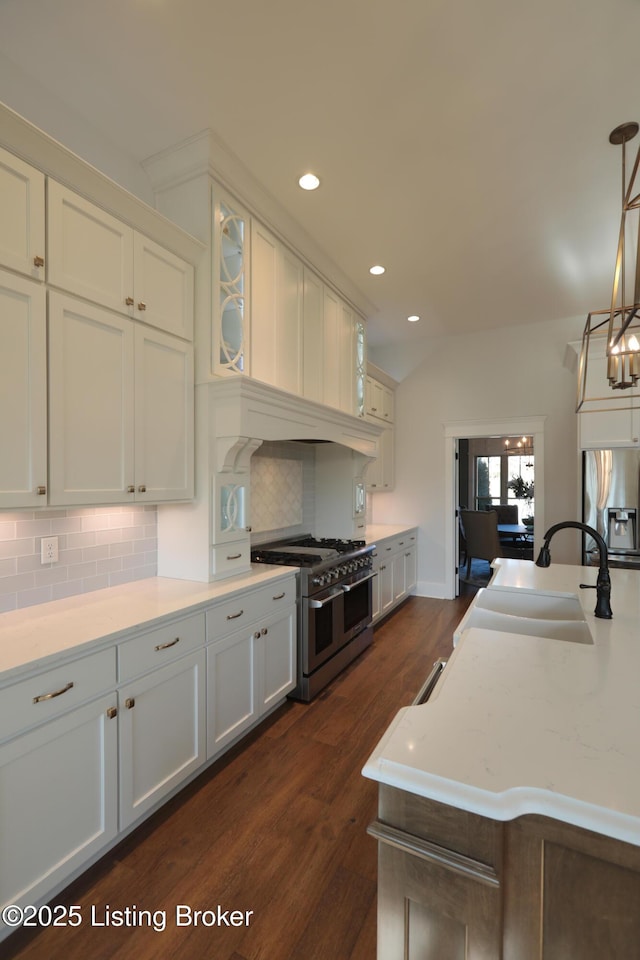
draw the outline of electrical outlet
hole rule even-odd
[[[41,538],[41,564],[53,563],[58,561],[58,537]]]

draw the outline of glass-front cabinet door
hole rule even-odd
[[[248,485],[249,479],[247,475],[240,476],[233,474],[219,474],[214,481],[213,489],[215,525],[215,538],[214,542],[218,543],[239,540],[247,535],[248,499]]]
[[[213,288],[212,292],[214,325],[213,352],[213,369],[218,374],[246,373],[248,368],[249,319],[249,215],[214,184],[213,197]]]

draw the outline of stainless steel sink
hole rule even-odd
[[[464,630],[470,627],[479,627],[496,631],[579,643],[592,644],[593,640],[578,598],[493,589],[479,589],[477,596],[458,626],[454,634],[454,647]]]

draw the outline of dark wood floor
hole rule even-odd
[[[452,632],[474,594],[470,593],[450,602],[413,597],[376,630],[373,646],[309,706],[288,701],[261,728],[207,771],[53,901],[57,904],[80,904],[84,922],[77,928],[48,928],[29,936],[22,930],[0,946],[0,957],[22,960],[142,960],[169,957],[179,960],[372,960],[376,952],[376,844],[365,832],[376,811],[376,784],[360,776],[362,766],[399,707],[411,701],[437,657],[450,654]],[[253,911],[248,927],[175,926],[177,904],[201,910]],[[91,924],[92,904],[98,921],[104,919],[106,904],[113,911],[135,906],[139,910],[167,912],[166,929],[157,932],[151,927],[100,927]]]

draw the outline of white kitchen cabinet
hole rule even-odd
[[[107,649],[6,686],[0,693],[0,752],[0,907],[10,903],[25,906],[46,898],[47,893],[115,838],[117,831],[117,735],[114,650]],[[0,937],[9,932],[0,921]]]
[[[183,499],[193,496],[193,364],[191,344],[139,325],[127,318],[79,300],[52,292],[49,297],[49,407],[51,504],[113,503]]]
[[[354,415],[356,411],[356,360],[355,319],[353,311],[343,300],[340,305],[339,320],[339,337],[338,352],[336,356],[339,367],[340,389],[340,409],[347,413]]]
[[[136,500],[153,502],[190,499],[194,490],[194,390],[192,345],[180,339],[141,325],[135,325],[135,422],[134,435]]]
[[[133,229],[129,226],[50,178],[47,185],[47,280],[54,286],[119,312],[132,314],[134,293],[133,276]]]
[[[0,265],[37,279],[44,280],[45,232],[45,178],[41,172],[4,150],[0,148]]]
[[[211,340],[211,361],[208,368],[217,374],[244,373],[249,370],[249,315],[248,311],[250,267],[250,215],[215,184],[212,199],[212,330],[206,329],[205,343]]]
[[[208,694],[207,717],[207,751],[209,759],[232,743],[286,696],[296,686],[296,591],[295,578],[291,577],[268,587],[246,592],[207,611],[207,638],[211,641],[207,648],[207,676]]]
[[[324,346],[323,323],[324,301],[324,285],[321,279],[305,266],[303,277],[303,394],[306,399],[320,403],[324,402]]]
[[[207,747],[208,757],[212,757],[255,723],[258,716],[256,699],[255,654],[253,634],[245,631],[239,631],[210,644],[207,650]]]
[[[119,733],[120,779],[120,828],[125,829],[136,821],[196,770],[206,760],[205,651],[201,649],[126,684],[119,689],[120,728]]]
[[[55,505],[95,503],[120,503],[132,500],[135,488],[134,461],[134,324],[125,317],[73,298],[51,293],[49,297],[49,419],[50,441],[50,503]]]
[[[367,376],[366,381],[366,414],[378,420],[383,420],[388,423],[392,423],[394,419],[394,391],[378,380],[371,376]]]
[[[44,286],[0,269],[0,451],[0,507],[16,508],[37,506],[46,501],[47,469],[47,387],[46,364],[46,308]]]
[[[338,360],[338,353],[340,341],[340,327],[342,310],[340,298],[334,291],[325,285],[323,300],[323,353],[324,361],[323,374],[324,378],[323,401],[328,406],[339,408],[341,400],[340,391],[341,386],[340,367]]]
[[[48,182],[48,206],[47,280],[50,284],[100,305],[146,322],[167,332],[189,340],[193,339],[193,267],[181,259],[110,214],[50,178]]]
[[[401,535],[382,539],[376,542],[373,569],[379,573],[373,584],[373,611],[372,622],[374,623],[388,614],[414,591],[416,586],[417,533],[415,529],[410,529]]]
[[[640,442],[640,406],[628,409],[590,410],[578,413],[579,423],[579,449],[602,448],[637,446]],[[640,403],[640,399],[629,397],[630,401]]]
[[[137,231],[134,231],[134,315],[144,322],[178,337],[193,341],[194,283],[194,271],[191,265]]]
[[[393,489],[395,476],[394,455],[394,426],[387,426],[383,431],[378,442],[378,458],[367,467],[366,477],[367,489],[371,492],[387,492]]]
[[[256,378],[293,394],[302,395],[302,335],[303,263],[282,244],[270,231],[257,221],[253,219],[251,237],[251,375]]]
[[[258,644],[260,658],[258,674],[261,678],[258,700],[260,713],[264,714],[284,698],[296,685],[296,624],[295,607],[289,606],[277,614],[273,614],[260,623],[260,641],[256,635],[258,631],[254,631],[254,641]]]

